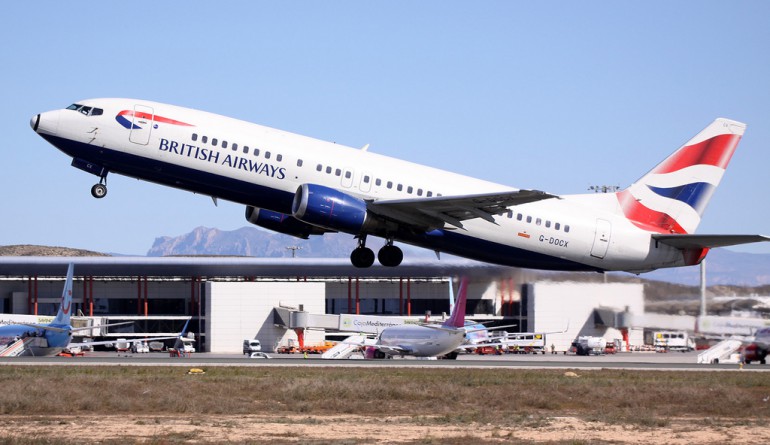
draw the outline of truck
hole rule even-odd
[[[572,344],[572,348],[577,355],[600,355],[606,353],[606,348],[607,342],[603,337],[583,336],[579,336]]]
[[[695,350],[695,345],[694,341],[686,331],[658,331],[653,334],[655,350],[659,352],[677,351],[684,352]]]
[[[249,355],[253,352],[262,352],[260,340],[255,339],[243,339],[243,355]]]

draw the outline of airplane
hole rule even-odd
[[[52,322],[47,324],[27,323],[17,323],[0,326],[0,357],[33,356],[50,356],[58,354],[70,346],[90,346],[114,343],[114,341],[94,341],[78,343],[71,343],[73,332],[84,330],[91,330],[95,327],[88,327],[72,328],[71,323],[72,295],[74,268],[74,263],[69,263],[65,283],[62,293],[59,308],[56,316]],[[157,337],[127,340],[128,343],[176,338],[176,337]],[[122,325],[128,323],[122,322],[105,325],[100,327]]]
[[[465,313],[467,293],[468,279],[464,277],[460,283],[457,300],[448,318],[441,325],[431,324],[408,324],[392,326],[383,329],[377,337],[375,342],[367,341],[359,343],[352,342],[347,344],[355,344],[364,347],[365,358],[383,358],[393,356],[435,357],[444,356],[451,358],[457,358],[458,350],[465,341],[468,330],[465,323]]]
[[[756,361],[761,364],[765,364],[768,353],[770,353],[770,328],[764,328],[757,331],[753,341],[744,348],[741,354],[741,361],[746,364],[750,364],[752,361]]]
[[[90,191],[95,198],[105,198],[109,172],[205,195],[246,205],[245,219],[260,227],[301,238],[332,232],[345,232],[358,240],[350,256],[352,265],[361,268],[371,267],[376,255],[366,244],[369,234],[386,239],[376,256],[381,266],[396,267],[403,261],[403,254],[396,241],[452,254],[499,265],[563,271],[624,271],[640,273],[662,268],[696,265],[704,259],[710,248],[769,241],[770,237],[759,235],[695,234],[704,211],[744,133],[746,124],[719,117],[628,188],[613,193],[557,195],[536,190],[518,189],[377,154],[365,147],[356,149],[202,111],[138,99],[93,99],[80,101],[61,109],[33,115],[29,124],[37,134],[73,159],[71,165],[100,178]]]

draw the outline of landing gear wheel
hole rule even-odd
[[[371,266],[374,262],[375,257],[374,253],[371,249],[364,247],[358,247],[351,253],[350,258],[351,262],[354,267],[361,268],[367,268]]]
[[[403,254],[402,250],[398,247],[391,244],[387,244],[380,249],[378,253],[378,260],[383,266],[388,267],[394,267],[399,266],[403,259]]]
[[[107,195],[107,189],[106,185],[99,183],[101,184],[95,184],[91,189],[91,193],[94,198],[100,199]]]

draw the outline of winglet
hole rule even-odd
[[[458,297],[450,316],[442,325],[442,327],[453,328],[463,328],[465,321],[465,315],[468,279],[467,277],[463,277],[460,282],[458,293]]]

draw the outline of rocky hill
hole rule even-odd
[[[111,256],[106,254],[86,250],[63,247],[57,247],[33,245],[9,245],[7,246],[0,246],[0,256]]]

